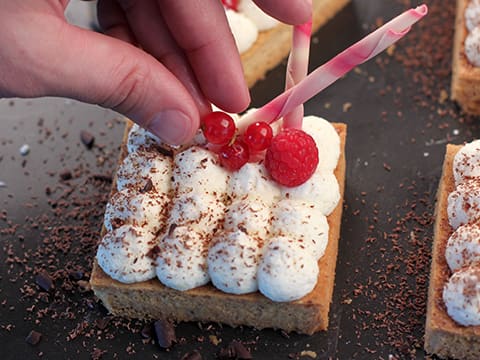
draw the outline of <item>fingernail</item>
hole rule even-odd
[[[153,118],[148,127],[149,130],[164,141],[172,145],[180,145],[189,141],[193,136],[193,122],[187,115],[180,111],[176,110],[166,110],[159,113]]]

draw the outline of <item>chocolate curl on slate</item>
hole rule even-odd
[[[80,137],[81,141],[85,146],[87,149],[91,149],[92,148],[94,144],[95,138],[90,132],[83,130],[80,133]]]
[[[153,335],[152,326],[153,325],[149,324],[143,327],[140,333],[143,339],[151,339]]]
[[[157,320],[154,324],[154,330],[158,345],[162,348],[166,349],[171,347],[176,340],[175,330],[174,326],[171,322],[164,320]]]
[[[29,344],[33,346],[38,344],[40,341],[42,337],[42,335],[41,333],[34,330],[32,330],[27,336],[25,339],[25,341]]]
[[[241,343],[241,342],[233,340],[227,347],[221,349],[218,355],[219,359],[238,359],[247,360],[252,359],[252,356],[248,349]]]
[[[196,350],[193,351],[188,353],[187,353],[180,359],[182,360],[202,360],[202,357],[200,353]]]
[[[85,274],[81,271],[75,271],[71,270],[73,271],[69,271],[68,275],[71,279],[76,281],[81,280],[83,279],[84,275]]]
[[[73,177],[72,173],[68,170],[64,169],[66,170],[62,170],[59,175],[61,179],[62,180],[64,181],[71,180]]]
[[[97,319],[95,322],[95,324],[98,329],[103,330],[107,327],[111,319],[110,317],[105,317],[103,318]]]
[[[89,178],[96,181],[100,181],[108,183],[112,183],[113,180],[111,175],[99,174],[94,174],[89,177]]]
[[[44,271],[42,271],[35,276],[35,283],[43,290],[47,292],[54,288],[53,280],[52,279],[48,273]]]

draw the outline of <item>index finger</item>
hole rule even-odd
[[[309,20],[312,10],[312,0],[253,0],[264,12],[280,21],[293,25],[303,24]]]
[[[168,0],[158,0],[158,4],[165,21],[177,43],[184,51],[191,65],[203,92],[209,100],[219,107],[227,111],[234,112],[241,112],[248,106],[250,99],[248,89],[245,82],[240,57],[228,24],[222,3],[218,0],[192,0],[188,1]]]

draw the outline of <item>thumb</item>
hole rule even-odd
[[[42,50],[48,52],[45,57],[45,61],[50,61],[52,71],[45,72],[45,90],[48,95],[65,96],[116,110],[146,128],[166,142],[175,145],[186,143],[193,138],[199,126],[199,113],[195,102],[181,82],[156,59],[139,49],[125,42],[97,33],[77,28],[66,24],[63,33],[57,36],[58,41],[53,48]],[[56,49],[65,49],[59,53]]]

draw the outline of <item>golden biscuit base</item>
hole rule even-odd
[[[245,77],[248,87],[252,87],[257,81],[263,79],[268,71],[276,67],[289,53],[292,43],[292,27],[284,24],[280,24],[275,27],[266,31],[262,31],[253,46],[240,56],[243,64]],[[319,28],[325,24],[350,2],[350,0],[313,0],[312,29],[312,33],[315,33]]]
[[[124,284],[112,279],[94,261],[90,283],[95,294],[112,314],[131,318],[154,319],[167,319],[177,321],[219,322],[233,326],[245,325],[259,329],[266,328],[282,329],[288,332],[294,331],[299,333],[312,334],[317,331],[326,330],[328,326],[328,315],[333,292],[342,213],[345,178],[345,147],[347,128],[345,124],[338,123],[333,124],[341,139],[341,154],[334,173],[339,183],[341,198],[335,209],[327,218],[329,225],[329,240],[324,255],[319,261],[319,274],[317,284],[312,292],[299,300],[291,302],[273,302],[258,292],[244,295],[233,295],[219,291],[210,284],[186,291],[179,291],[163,286],[158,279],[132,284]],[[127,125],[121,153],[120,160],[126,156],[126,139],[130,126]],[[112,191],[117,187],[114,180]],[[105,234],[104,228],[101,236]]]
[[[468,359],[480,359],[480,326],[462,326],[455,322],[447,313],[443,298],[443,289],[451,274],[445,256],[445,252],[448,240],[453,231],[449,223],[447,209],[449,195],[455,188],[455,184],[453,172],[453,162],[455,154],[460,150],[462,145],[447,145],[442,174],[439,185],[435,213],[434,237],[433,241],[431,267],[428,297],[424,347],[427,352],[443,358]]]
[[[459,104],[465,112],[476,115],[480,115],[480,67],[476,67],[471,64],[466,57],[464,45],[468,32],[465,23],[465,19],[464,12],[470,0],[457,0],[457,5],[455,25],[455,32],[453,48],[452,78],[451,91],[451,98]]]

